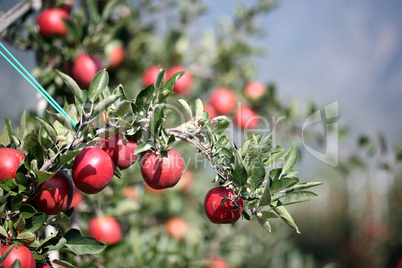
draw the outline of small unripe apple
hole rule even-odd
[[[245,88],[245,94],[247,98],[252,99],[257,99],[261,97],[265,94],[266,90],[266,87],[261,83],[256,81],[252,81],[247,84]]]
[[[113,177],[114,173],[115,166],[113,161],[109,155],[106,152],[99,148],[94,146],[89,146],[80,151],[80,152],[76,157],[73,164],[72,171],[72,176],[75,186],[81,191],[88,194],[94,194],[99,192],[109,185]]]
[[[20,162],[26,157],[20,151],[10,148],[0,148],[0,181],[4,181],[4,179],[9,178],[15,178]]]
[[[182,241],[184,238],[189,226],[186,220],[180,217],[172,217],[174,218],[170,218],[165,224],[165,227],[168,234],[170,236],[180,241]]]
[[[155,189],[163,189],[175,186],[180,179],[182,175],[184,166],[183,160],[181,156],[177,151],[173,150],[169,150],[167,156],[168,157],[158,157],[155,152],[150,152],[145,154],[142,159],[141,164],[141,172],[144,180],[147,185]]]
[[[75,59],[75,60],[72,67],[72,76],[74,80],[78,83],[78,85],[84,88],[89,88],[90,83],[97,73],[99,71],[103,68],[101,60],[97,57],[95,56],[91,56],[87,54],[82,54],[82,55]]]
[[[42,211],[49,215],[54,215],[60,212],[64,212],[69,208],[73,198],[74,190],[70,177],[66,173],[62,172],[59,172],[50,179],[43,183],[41,187],[38,189],[38,193],[42,189],[54,186],[55,189],[46,190],[42,191],[35,196],[34,201],[37,207]]]
[[[193,79],[191,74],[188,69],[182,66],[176,66],[167,71],[167,79],[168,79],[175,74],[175,73],[184,71],[185,72],[179,79],[173,88],[173,91],[178,94],[182,96],[186,96],[190,93],[193,82]]]
[[[150,86],[148,85],[154,84],[158,75],[159,71],[159,67],[157,66],[151,66],[144,72],[142,78],[144,88],[145,87]]]
[[[207,216],[212,223],[219,224],[228,224],[236,222],[240,218],[244,202],[242,199],[237,200],[237,204],[240,208],[236,210],[233,209],[235,205],[233,200],[235,197],[233,190],[227,188],[222,186],[219,186],[208,191],[204,201],[204,210]],[[231,198],[225,201],[223,205],[221,205],[222,200],[227,197]]]
[[[1,254],[2,256],[6,252],[9,247],[13,247],[13,248],[3,262],[2,265],[3,268],[9,268],[14,267],[13,264],[18,259],[21,265],[21,268],[35,268],[36,266],[34,257],[31,251],[27,247],[22,245],[13,244],[11,245],[2,245],[1,248]]]
[[[114,217],[110,216],[103,217],[95,217],[90,220],[88,226],[88,235],[96,239],[101,242],[111,245],[115,244],[121,241],[122,237],[122,233],[121,228],[118,222]]]
[[[219,88],[215,90],[211,94],[210,98],[210,102],[212,106],[218,114],[223,115],[230,114],[236,106],[237,99],[235,93],[232,91],[226,88]]]
[[[61,8],[50,8],[41,12],[38,17],[37,22],[39,29],[40,34],[45,38],[48,38],[53,35],[64,36],[67,34],[67,28],[64,23],[63,19],[68,20],[69,18],[69,13],[65,10]]]
[[[237,109],[234,115],[234,123],[239,127],[242,129],[252,129],[258,126],[259,122],[259,114],[253,110],[248,106],[241,106],[241,107]]]
[[[107,59],[108,63],[107,68],[110,70],[116,69],[117,67],[121,65],[124,60],[126,56],[125,50],[122,42],[118,40],[113,40],[107,44],[105,48],[105,52]]]
[[[116,166],[123,170],[131,166],[137,160],[138,156],[137,154],[133,154],[137,146],[137,141],[133,135],[128,142],[125,137],[125,136],[120,133],[102,140],[99,146],[107,153],[108,153],[113,160]]]

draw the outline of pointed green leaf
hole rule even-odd
[[[295,184],[299,181],[297,177],[285,177],[279,180],[273,180],[270,189],[272,194],[276,193],[282,190]]]
[[[256,189],[260,188],[259,187],[263,182],[266,174],[265,167],[264,167],[262,162],[260,159],[256,159],[251,165],[250,169],[251,171],[250,189],[253,193]]]
[[[176,83],[185,72],[179,72],[174,74],[173,74],[165,84],[162,91],[166,90],[170,90],[168,91],[173,92],[173,88]]]
[[[233,172],[233,181],[237,186],[241,187],[245,185],[246,184],[248,175],[246,170],[241,162],[238,162]]]
[[[150,104],[153,98],[152,97],[155,90],[154,85],[152,84],[140,91],[135,100],[135,111],[138,112],[142,111],[142,110],[145,106],[146,105]]]
[[[90,86],[89,87],[89,91],[88,98],[91,103],[95,102],[105,89],[107,89],[109,81],[109,77],[108,73],[104,70],[100,70],[95,76],[91,82]]]
[[[259,157],[263,160],[261,161],[266,161],[268,158],[269,154],[271,151],[273,143],[273,136],[271,132],[263,141],[261,145]]]
[[[57,133],[53,126],[52,125],[47,119],[39,117],[35,117],[39,122],[40,124],[48,135],[54,144],[55,143],[57,142]]]
[[[19,129],[19,138],[21,141],[25,137],[26,129],[26,112],[25,109],[21,117]]]
[[[268,218],[266,219],[271,218],[276,218],[280,217],[276,214],[270,211],[261,211],[262,217],[264,218]]]
[[[283,172],[286,173],[290,172],[296,164],[298,160],[298,154],[297,150],[293,145],[289,150],[289,151],[285,157],[285,159],[283,167]]]
[[[308,201],[317,197],[318,195],[310,191],[290,191],[292,192],[288,192],[283,196],[281,196],[278,200],[278,204],[283,205],[288,205],[303,202]]]
[[[112,95],[108,97],[99,102],[97,105],[95,105],[92,116],[94,117],[101,113],[102,113],[111,105],[118,99],[122,96],[120,95]]]
[[[37,212],[35,208],[31,205],[27,203],[25,203],[21,205],[20,210],[21,216],[26,219],[30,218]]]
[[[281,206],[275,207],[277,206],[273,206],[272,208],[278,215],[279,216],[292,228],[298,233],[300,233],[300,232],[296,224],[293,219],[289,213],[286,209],[285,207]]]
[[[131,107],[130,102],[124,100],[117,104],[117,105],[114,111],[114,114],[118,116],[124,116],[128,112],[130,107]]]
[[[145,142],[147,143],[143,143],[139,145],[138,145],[134,151],[134,154],[138,154],[149,151],[153,148],[153,145],[151,143]]]
[[[263,194],[259,202],[259,206],[265,206],[270,204],[271,202],[271,194],[270,189],[268,184],[264,189],[265,189]]]
[[[263,218],[259,217],[257,217],[257,219],[260,225],[264,227],[270,234],[271,231],[271,226],[268,220],[268,219]]]
[[[106,245],[102,243],[97,241],[95,238],[89,237],[80,237],[75,239],[74,239],[67,242],[66,246],[76,254],[79,255],[92,254],[96,254],[102,252],[106,247]]]
[[[154,82],[155,88],[158,92],[164,84],[165,82],[165,76],[166,70],[160,68],[156,79],[155,84]]]
[[[84,99],[83,92],[76,82],[75,83],[74,79],[67,75],[57,70],[56,71],[71,91],[71,92],[75,97],[78,101],[79,104],[84,104]]]
[[[264,165],[267,166],[268,166],[274,163],[280,159],[285,153],[286,151],[282,148],[280,146],[276,146],[273,150],[272,149],[269,155],[268,160],[264,161]]]
[[[186,100],[180,99],[178,101],[180,104],[184,109],[189,116],[192,117],[192,113],[191,108],[189,104]]]
[[[202,101],[200,99],[196,99],[195,104],[195,119],[196,121],[200,120],[203,116],[204,112],[204,109]]]
[[[75,156],[77,156],[81,150],[80,149],[77,149],[73,150],[69,150],[65,153],[60,156],[60,161],[62,165],[66,164],[75,158]]]
[[[26,222],[25,231],[30,232],[35,232],[40,228],[41,228],[44,223],[46,219],[46,214],[42,212],[37,212],[31,217],[27,219],[26,218]]]
[[[4,147],[8,146],[11,142],[9,132],[8,134],[8,129],[6,125],[5,125],[2,130],[0,137],[0,145],[4,146]]]
[[[150,122],[150,127],[149,125],[152,134],[156,136],[158,132],[160,127],[163,122],[164,113],[165,105],[163,104],[159,105],[158,105],[153,112]]]
[[[317,186],[322,184],[322,182],[309,182],[307,183],[300,183],[293,186],[288,189],[289,191],[292,190],[298,190],[305,189]]]
[[[227,128],[230,125],[230,121],[225,117],[215,117],[220,119],[219,121],[218,119],[218,124],[214,127],[213,132],[214,134],[219,135],[223,133]]]

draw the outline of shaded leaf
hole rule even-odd
[[[245,168],[241,162],[238,162],[236,165],[232,175],[233,175],[233,181],[237,186],[241,187],[245,185],[247,181],[247,176],[248,178],[247,172]]]
[[[89,88],[88,98],[91,103],[95,102],[104,90],[107,89],[109,81],[109,76],[107,72],[104,70],[100,70],[95,76],[91,82]]]

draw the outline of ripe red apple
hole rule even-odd
[[[108,63],[107,68],[111,70],[116,68],[121,65],[121,64],[124,60],[126,55],[124,47],[122,42],[118,40],[113,40],[107,44],[105,48],[105,52],[107,59]]]
[[[99,146],[107,153],[108,153],[113,160],[116,166],[123,170],[127,168],[137,161],[138,155],[134,153],[134,149],[135,150],[137,146],[137,141],[133,135],[128,142],[125,137],[125,136],[120,133],[102,140]]]
[[[248,106],[241,106],[241,107],[237,109],[234,115],[234,123],[239,127],[242,129],[252,129],[258,126],[259,122],[259,114],[253,110]]]
[[[72,76],[74,79],[79,85],[80,86],[84,88],[89,88],[89,86],[92,80],[98,71],[99,71],[103,68],[101,60],[97,57],[95,56],[91,56],[87,54],[82,54],[82,55],[75,59],[75,60],[72,67]]]
[[[69,13],[65,10],[61,8],[50,8],[42,11],[39,15],[37,19],[37,23],[39,27],[39,32],[44,38],[48,38],[53,35],[65,36],[67,33],[67,29],[63,20],[63,19],[68,20],[69,18]]]
[[[66,173],[62,172],[58,172],[55,176],[45,182],[38,190],[39,191],[42,189],[54,186],[56,189],[46,190],[41,192],[35,196],[34,201],[37,207],[42,211],[49,215],[54,215],[60,212],[64,212],[69,208],[73,198],[74,190],[70,177]]]
[[[176,83],[173,89],[174,92],[182,96],[186,96],[190,93],[193,82],[193,79],[191,74],[188,69],[182,66],[176,66],[167,71],[167,77],[168,79],[175,74],[175,73],[184,71],[185,72],[179,79]]]
[[[210,119],[211,120],[219,115],[217,113],[213,106],[207,103],[205,104],[204,105],[204,111],[208,112]]]
[[[83,196],[80,190],[78,190],[75,186],[74,188],[72,201],[70,207],[74,207],[75,208],[82,202],[83,198]]]
[[[245,88],[245,94],[247,98],[252,99],[257,99],[261,97],[265,94],[266,90],[266,87],[261,83],[256,81],[252,81],[247,84]]]
[[[20,163],[25,157],[20,151],[10,148],[0,148],[0,181],[4,181],[5,178],[15,178],[16,176],[17,170]]]
[[[243,205],[244,203],[242,199],[237,200],[237,205],[241,208],[234,211],[233,208],[235,204],[233,200],[228,199],[221,207],[221,202],[224,198],[229,197],[234,200],[235,196],[233,190],[220,186],[209,190],[207,194],[204,201],[204,209],[206,214],[210,221],[216,224],[228,224],[236,222],[240,218],[242,211]]]
[[[189,226],[186,220],[180,217],[174,217],[165,222],[165,228],[168,235],[180,241],[182,241],[184,238]]]
[[[110,216],[103,217],[96,217],[92,218],[89,222],[88,229],[88,235],[96,239],[101,242],[105,243],[109,245],[115,244],[121,241],[122,237],[122,233],[121,228],[118,222],[114,217]]]
[[[114,174],[114,169],[115,167],[113,161],[107,153],[101,149],[97,147],[93,146],[89,146],[80,151],[80,152],[76,157],[73,164],[72,171],[72,175],[75,186],[81,191],[88,194],[94,194],[99,192],[107,186],[108,186],[112,179]]]
[[[21,268],[35,268],[35,261],[34,257],[32,253],[26,246],[13,244],[13,245],[2,245],[1,248],[1,255],[3,255],[10,246],[14,247],[13,248],[9,254],[5,259],[2,264],[2,268],[9,268],[13,267],[13,263],[18,259],[21,265]]]
[[[210,265],[206,267],[203,268],[229,268],[229,266],[225,260],[221,258],[215,258],[207,260],[211,265]]]
[[[155,152],[150,152],[144,155],[141,162],[141,172],[144,180],[147,185],[155,189],[163,189],[167,188],[172,187],[177,184],[180,179],[182,175],[184,166],[182,157],[177,151],[173,150],[168,150],[168,157],[164,157],[158,158]]]
[[[215,90],[211,94],[210,98],[210,102],[211,104],[218,114],[223,115],[229,114],[235,108],[237,100],[236,96],[234,92],[226,88],[219,88]]]
[[[159,71],[159,67],[157,66],[150,66],[143,74],[142,78],[143,84],[143,86],[146,87],[150,85],[155,83]]]

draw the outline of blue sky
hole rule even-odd
[[[373,137],[381,129],[392,142],[400,137],[402,126],[400,122],[402,93],[402,17],[400,13],[402,2],[397,0],[356,0],[352,1],[344,0],[330,1],[307,0],[303,1],[279,1],[278,6],[261,22],[267,30],[267,36],[257,42],[268,51],[267,56],[257,60],[260,70],[256,77],[263,82],[274,81],[278,86],[280,94],[283,99],[297,98],[302,102],[313,100],[323,106],[338,99],[341,109],[340,122],[350,125],[352,134],[373,132]],[[3,116],[12,117],[26,109],[35,107],[35,92],[26,82],[18,78],[4,60],[0,60],[0,109]],[[226,0],[215,1],[207,0],[210,10],[207,20],[214,21],[222,14],[231,15],[234,1]],[[24,59],[26,68],[33,69],[34,55],[12,50],[18,58]]]

